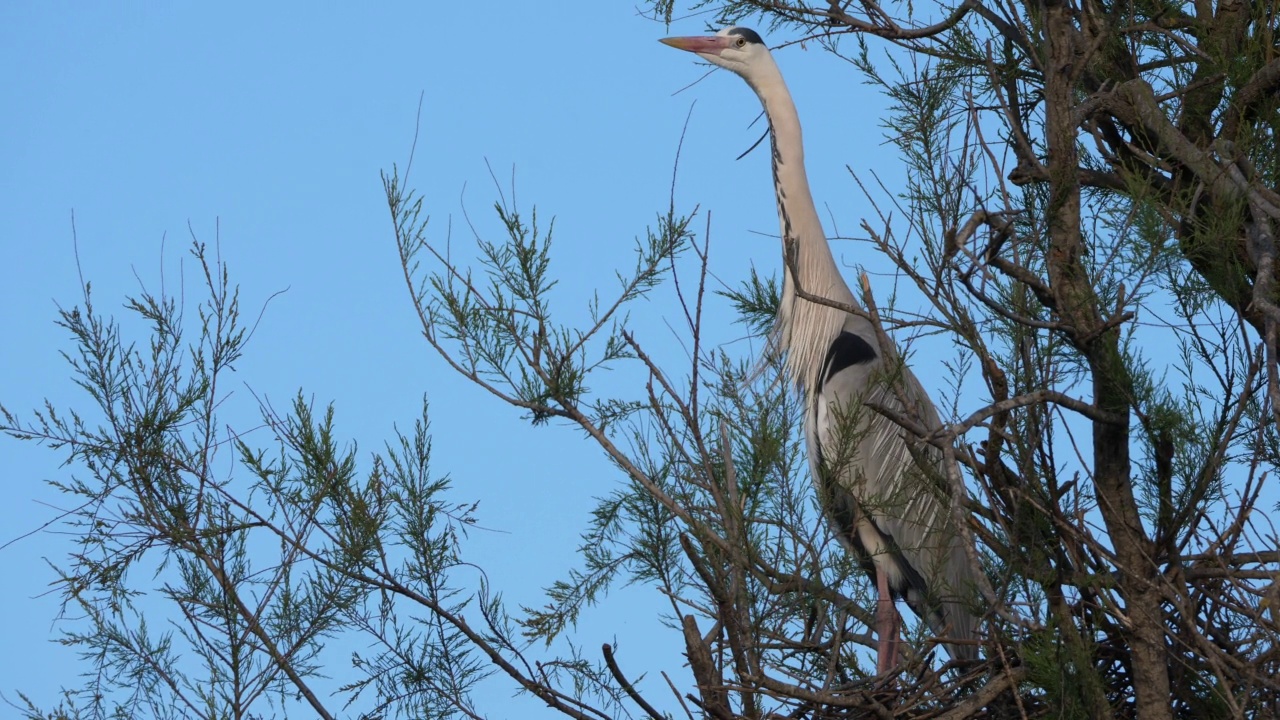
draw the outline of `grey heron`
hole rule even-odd
[[[797,283],[804,292],[861,311],[859,304],[839,272],[812,199],[804,163],[801,129],[796,108],[778,67],[759,34],[747,28],[729,27],[712,36],[664,38],[663,43],[699,56],[742,77],[760,98],[769,124],[772,149],[772,170],[784,249],[784,289],[770,342],[775,352],[785,352],[787,375],[804,396],[806,443],[811,469],[827,519],[843,544],[877,583],[877,673],[883,673],[896,665],[899,624],[895,599],[902,599],[944,641],[953,660],[975,659],[978,651],[972,642],[976,619],[966,600],[976,583],[953,519],[950,496],[943,488],[941,455],[935,448],[908,440],[900,425],[868,407],[876,404],[916,418],[929,431],[941,427],[940,419],[924,388],[891,348],[883,348],[867,315],[808,300],[797,295]]]

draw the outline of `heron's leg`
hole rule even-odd
[[[898,615],[888,585],[887,574],[881,571],[877,571],[878,604],[877,609],[877,674],[882,674],[896,666],[899,623]]]

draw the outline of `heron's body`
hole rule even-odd
[[[902,428],[869,406],[883,406],[918,420],[928,430],[941,426],[938,415],[922,386],[891,349],[883,350],[870,320],[861,315],[798,297],[796,283],[806,293],[855,309],[860,306],[839,271],[824,234],[808,185],[799,119],[792,98],[768,50],[754,31],[729,27],[714,37],[663,40],[741,75],[759,96],[770,124],[773,174],[784,250],[784,287],[771,343],[775,352],[785,352],[788,373],[804,396],[806,442],[812,471],[825,512],[841,541],[876,580],[880,598],[880,671],[886,670],[894,660],[897,619],[890,597],[904,599],[943,639],[963,641],[972,639],[975,620],[965,601],[974,582],[940,477],[941,459],[936,449],[908,439]],[[948,643],[949,654],[958,660],[977,657],[974,645]]]

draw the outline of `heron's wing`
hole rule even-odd
[[[809,414],[811,460],[828,513],[844,540],[863,562],[888,573],[891,587],[940,634],[949,637],[971,639],[975,620],[966,601],[975,582],[952,518],[949,493],[942,477],[941,453],[929,445],[908,440],[906,430],[872,408],[878,406],[916,419],[930,429],[941,426],[935,410],[919,381],[894,358],[887,364],[851,322],[832,345],[816,385]],[[976,654],[972,646],[950,647],[952,657],[971,657]]]

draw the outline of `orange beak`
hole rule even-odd
[[[723,49],[727,48],[731,38],[719,36],[691,36],[687,37],[670,37],[659,39],[662,43],[678,49],[699,54],[705,54],[718,55]]]

